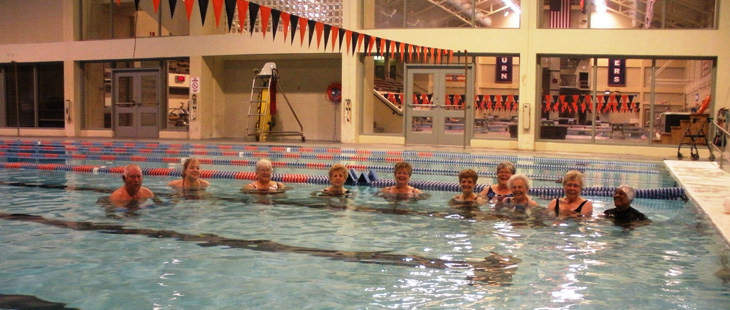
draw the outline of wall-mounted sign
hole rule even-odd
[[[190,87],[191,93],[196,94],[200,92],[200,78],[198,77],[193,77],[191,78]]]
[[[608,74],[608,86],[625,86],[626,82],[626,66],[625,59],[609,59]]]
[[[512,83],[512,57],[496,57],[496,83]]]

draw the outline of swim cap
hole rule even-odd
[[[625,184],[621,185],[616,189],[621,189],[627,196],[630,202],[632,202],[635,197],[635,191],[632,187]]]

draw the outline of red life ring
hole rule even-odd
[[[342,93],[342,87],[340,83],[335,82],[329,85],[326,92],[326,98],[330,101],[335,103],[339,103],[341,101]]]
[[[708,95],[703,101],[700,108],[697,112],[696,114],[701,114],[709,107],[710,101],[710,95]]]

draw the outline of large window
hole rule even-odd
[[[365,1],[365,28],[469,28],[473,27],[486,28],[519,28],[520,16],[520,1],[516,0],[449,0],[441,1],[419,0],[375,0],[373,1]]]
[[[10,64],[0,65],[2,87],[0,87],[0,103],[2,119],[1,124],[6,127],[31,127],[64,128],[64,80],[63,63],[42,63],[40,64]]]
[[[716,16],[718,1],[714,0],[671,1],[655,0],[637,0],[633,1],[613,0],[544,0],[539,2],[542,7],[542,28],[582,28],[605,29],[711,29],[716,28]]]
[[[159,7],[156,13],[152,1],[139,1],[139,11],[135,10],[135,1],[122,1],[118,3],[114,0],[82,0],[82,40],[91,40],[116,39],[139,37],[170,36],[189,35],[189,23],[186,16],[185,5],[183,1],[179,1],[175,7],[174,15],[171,16],[169,1],[160,1]]]
[[[714,63],[712,59],[698,59],[610,58],[581,56],[538,57],[542,75],[540,91],[541,99],[539,127],[539,140],[568,140],[590,142],[633,144],[677,144],[682,143],[691,113],[700,107],[703,101],[711,101]]]

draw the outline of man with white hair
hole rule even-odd
[[[109,199],[115,203],[128,203],[134,201],[140,202],[145,200],[148,198],[153,198],[154,196],[153,192],[147,188],[142,186],[142,182],[143,176],[141,168],[135,164],[125,165],[122,177],[124,185],[112,193]]]
[[[635,190],[631,187],[627,185],[620,185],[615,191],[613,196],[615,208],[609,209],[604,212],[605,217],[613,219],[617,222],[624,223],[647,220],[648,218],[642,213],[630,206],[635,196]]]

